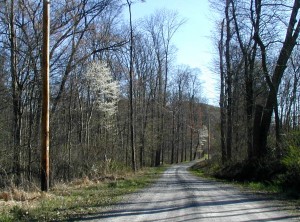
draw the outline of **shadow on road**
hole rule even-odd
[[[255,199],[256,200],[237,200],[233,202],[226,201],[214,203],[215,202],[199,203],[191,203],[187,205],[161,208],[161,207],[144,208],[140,206],[151,204],[146,202],[142,203],[131,203],[131,205],[138,205],[134,209],[130,208],[125,208],[118,210],[114,210],[106,212],[101,215],[97,214],[88,215],[87,217],[75,218],[68,220],[71,221],[86,221],[106,219],[112,219],[120,217],[125,219],[122,221],[126,221],[126,217],[136,216],[143,215],[150,215],[164,213],[168,212],[168,215],[172,215],[172,211],[176,212],[179,210],[186,210],[189,212],[188,208],[195,208],[195,213],[184,214],[180,216],[184,218],[188,216],[192,218],[188,220],[185,219],[181,221],[192,221],[202,220],[206,221],[213,220],[213,221],[218,218],[222,219],[224,221],[231,221],[225,218],[244,216],[245,216],[245,209],[248,215],[253,214],[271,212],[276,212],[276,208],[275,210],[273,205],[271,208],[270,206],[262,208],[255,208],[247,209],[243,208],[238,210],[222,211],[210,212],[211,216],[202,216],[202,214],[206,212],[201,212],[201,208],[199,213],[198,211],[200,207],[205,207],[210,206],[215,207],[219,205],[223,206],[227,204],[244,204],[253,201],[264,201],[264,199],[259,200]],[[299,215],[276,217],[265,219],[246,220],[249,221],[282,221],[280,220],[288,221],[292,219],[300,218],[300,213]],[[173,220],[180,221],[180,217],[176,216],[169,216],[168,218],[164,218],[164,221],[175,221]],[[160,221],[156,219],[154,220],[142,220],[145,221]]]
[[[289,215],[287,211],[291,209],[287,206],[283,206],[277,202],[274,202],[267,197],[263,196],[257,196],[247,193],[242,193],[234,187],[216,182],[195,178],[188,173],[185,168],[178,167],[171,170],[167,171],[157,183],[152,187],[138,193],[127,201],[120,203],[108,211],[101,214],[92,214],[77,218],[73,218],[67,221],[149,221],[173,221],[246,221],[300,221],[300,214]]]

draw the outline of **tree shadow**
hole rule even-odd
[[[150,219],[143,220],[144,221],[152,222],[157,221],[238,221],[238,217],[247,218],[251,218],[242,221],[290,221],[294,219],[300,220],[300,214],[294,215],[278,214],[279,209],[280,207],[280,211],[290,210],[288,207],[284,208],[281,205],[267,204],[270,199],[265,197],[245,196],[240,195],[240,198],[226,200],[212,201],[214,200],[196,201],[194,196],[183,198],[172,198],[161,201],[157,201],[153,204],[151,201],[131,202],[121,203],[117,205],[118,209],[106,211],[101,214],[93,214],[82,216],[83,217],[69,219],[68,221],[84,221],[99,220],[112,221],[115,219],[122,219],[118,221],[130,221],[130,218],[142,215]],[[231,209],[232,206],[240,205],[239,209]],[[168,215],[163,219],[159,219],[161,215]],[[266,219],[263,214],[271,215]],[[177,212],[182,212],[182,214],[178,216]],[[251,208],[251,203],[255,204]],[[260,207],[256,207],[258,203]],[[152,218],[159,218],[157,219],[151,219]]]
[[[151,187],[147,189],[130,196],[128,200],[121,202],[106,212],[94,214],[84,215],[81,217],[68,219],[68,221],[91,221],[95,220],[104,221],[128,221],[135,220],[135,218],[142,217],[142,221],[154,222],[155,221],[175,221],[179,222],[188,221],[245,221],[249,222],[256,221],[300,221],[300,213],[288,214],[290,208],[277,202],[267,196],[261,195],[254,195],[250,193],[244,193],[232,186],[226,185],[221,183],[193,177],[186,171],[179,173],[179,167],[172,171],[168,172]],[[155,195],[160,198],[154,199]],[[216,197],[216,190],[218,195]]]

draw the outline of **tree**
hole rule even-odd
[[[253,145],[253,121],[254,99],[254,92],[253,88],[254,80],[254,72],[256,57],[257,47],[257,43],[253,39],[253,27],[251,30],[250,22],[246,23],[245,20],[249,19],[243,13],[239,13],[238,9],[244,10],[243,7],[244,2],[235,1],[231,1],[232,7],[232,15],[234,23],[234,28],[239,46],[242,53],[242,58],[244,65],[243,65],[245,92],[245,107],[247,131],[247,145],[248,159],[252,159],[254,154]]]
[[[218,12],[222,14],[223,20],[217,28],[222,30],[218,45],[219,55],[219,64],[221,76],[221,93],[220,97],[221,117],[221,136],[222,156],[230,160],[230,156],[236,161],[240,159],[246,159],[251,160],[264,159],[275,154],[268,149],[267,140],[272,124],[272,116],[274,115],[274,120],[275,137],[277,142],[276,149],[277,158],[281,156],[280,145],[280,136],[282,122],[280,116],[280,112],[277,99],[282,77],[287,75],[285,71],[289,64],[290,58],[296,43],[299,33],[300,23],[296,20],[299,9],[299,1],[291,1],[286,4],[281,1],[275,3],[271,1],[261,1],[229,0],[225,2],[214,2],[214,7],[218,4]],[[230,155],[230,150],[236,150]],[[243,95],[243,100],[239,95]],[[226,153],[224,148],[226,146]]]
[[[225,103],[226,105],[225,98],[225,75],[223,58],[224,52],[224,19],[221,23],[221,26],[220,39],[218,43],[219,56],[220,82],[220,103],[219,101],[220,107],[220,118],[221,122],[220,123],[220,127],[221,151],[222,163],[225,164],[227,158],[226,157],[226,145],[225,140],[226,142],[225,136],[226,128],[225,130],[226,122],[226,116]]]
[[[88,65],[86,72],[84,76],[84,83],[89,91],[90,96],[91,106],[92,111],[94,107],[104,113],[106,118],[108,119],[116,114],[117,110],[117,104],[119,100],[119,85],[117,81],[113,80],[111,72],[107,66],[107,65],[100,61],[101,62],[93,62]]]
[[[155,55],[157,70],[156,88],[157,108],[156,114],[158,119],[157,128],[158,138],[157,138],[159,145],[155,153],[156,158],[155,165],[159,166],[161,162],[164,162],[163,157],[164,148],[163,137],[165,129],[164,118],[166,105],[167,101],[167,91],[169,74],[170,58],[172,54],[171,48],[171,41],[173,37],[176,32],[185,21],[184,19],[180,19],[177,13],[172,11],[160,10],[162,11],[157,11],[152,15],[146,18],[143,22],[144,26],[144,30],[149,36]]]
[[[136,162],[136,151],[134,138],[135,138],[134,118],[134,113],[133,94],[133,68],[133,62],[134,64],[133,57],[133,40],[134,42],[133,34],[132,17],[131,6],[132,2],[129,0],[127,0],[127,2],[129,13],[130,33],[130,56],[129,75],[129,97],[130,117],[130,135],[132,158],[132,169],[135,173],[137,169]]]
[[[291,8],[291,12],[285,35],[284,40],[277,56],[276,61],[276,65],[271,76],[267,64],[267,49],[266,45],[263,41],[260,27],[261,25],[260,20],[262,12],[262,1],[255,1],[254,10],[256,17],[256,27],[254,35],[254,39],[257,43],[260,48],[261,52],[261,60],[264,76],[269,88],[267,99],[263,110],[261,114],[261,121],[255,122],[256,126],[253,127],[257,129],[254,142],[254,146],[258,149],[259,147],[259,152],[260,156],[265,157],[267,154],[267,139],[270,127],[273,111],[275,111],[276,120],[278,117],[278,110],[277,95],[280,84],[285,71],[289,60],[298,38],[300,29],[300,21],[297,21],[297,17],[300,7],[300,1],[295,0]],[[252,19],[254,22],[254,17]],[[278,121],[275,122],[278,124]]]
[[[50,50],[50,57],[53,61],[51,68],[59,70],[58,74],[60,79],[58,83],[58,89],[54,97],[52,108],[52,113],[54,113],[63,94],[68,79],[72,72],[75,68],[77,63],[86,61],[93,55],[100,52],[122,45],[122,43],[112,45],[101,48],[94,49],[83,54],[80,53],[82,44],[85,40],[85,36],[90,34],[94,30],[96,19],[107,10],[111,10],[110,6],[118,4],[114,1],[108,0],[94,1],[78,0],[71,4],[67,2],[62,6],[58,4],[52,7],[54,12],[51,17],[52,23],[52,31],[51,35],[55,39],[54,44],[51,45]],[[65,11],[69,11],[66,17],[65,15]],[[52,65],[59,65],[58,68]]]
[[[231,51],[230,43],[232,38],[231,29],[231,25],[230,10],[230,6],[231,0],[226,0],[225,13],[226,30],[225,51],[226,72],[227,92],[227,108],[226,106],[227,112],[227,135],[226,139],[227,143],[226,152],[226,161],[230,161],[232,157],[232,111],[233,107],[232,100],[233,95],[232,90],[232,79],[231,58],[231,54],[230,49]]]
[[[49,86],[49,48],[50,22],[49,18],[50,8],[50,2],[46,0],[43,0],[43,36],[42,69],[43,87],[42,96],[43,94],[42,117],[42,125],[41,127],[42,131],[41,136],[42,134],[41,161],[41,191],[48,191],[49,187],[49,172],[50,174],[49,165],[49,101],[50,97]]]

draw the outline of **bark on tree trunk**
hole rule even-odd
[[[229,16],[230,4],[231,0],[226,0],[225,17],[226,15],[226,37],[225,50],[226,70],[227,93],[227,123],[226,150],[226,161],[230,161],[231,160],[232,150],[232,76],[230,52],[230,42],[232,37],[230,28],[231,20]]]
[[[130,20],[130,61],[129,80],[129,93],[130,113],[130,133],[131,153],[132,169],[135,173],[137,169],[136,166],[136,153],[134,137],[135,137],[134,120],[134,113],[133,94],[133,33],[132,20],[131,5],[131,1],[127,0],[128,7]]]
[[[221,26],[221,37],[219,43],[219,56],[220,62],[219,66],[220,70],[220,84],[221,82],[220,91],[220,109],[221,127],[220,131],[221,141],[221,147],[222,163],[224,164],[226,161],[226,152],[225,133],[226,120],[225,103],[225,82],[224,63],[223,59],[224,49],[223,43],[224,41],[224,21],[223,19]]]
[[[172,113],[172,141],[171,156],[171,164],[175,163],[174,162],[175,156],[175,114],[173,110]]]
[[[11,76],[12,91],[13,113],[13,127],[14,153],[13,160],[14,158],[13,165],[13,172],[16,176],[14,181],[17,186],[20,184],[21,176],[21,128],[22,120],[21,107],[21,103],[20,96],[21,92],[18,86],[17,67],[17,53],[16,55],[17,50],[16,35],[15,29],[14,4],[15,6],[14,0],[11,1],[10,22],[10,54]]]
[[[49,46],[50,24],[50,15],[49,17],[50,9],[50,1],[44,0],[43,3],[43,43],[42,64],[43,86],[42,120],[42,136],[41,166],[41,191],[48,191],[50,183],[49,156],[49,99],[50,95],[49,90]]]

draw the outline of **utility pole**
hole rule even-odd
[[[42,79],[43,83],[42,96],[42,111],[41,134],[41,189],[43,191],[48,191],[49,187],[49,45],[50,23],[49,13],[50,9],[50,0],[43,0],[43,35],[42,58]]]

